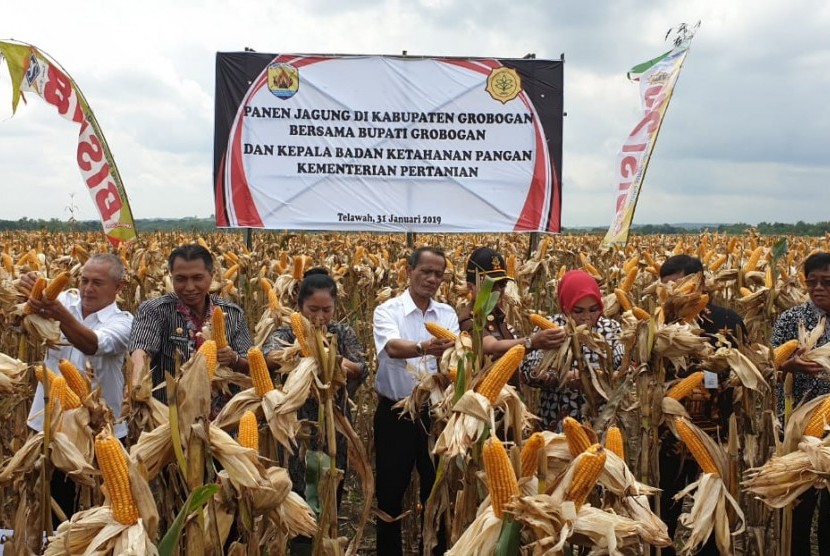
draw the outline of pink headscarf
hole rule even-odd
[[[604,309],[600,290],[598,285],[594,278],[589,274],[581,270],[572,270],[565,273],[559,283],[558,294],[558,300],[561,310],[565,313],[571,313],[576,303],[586,297],[592,297],[600,306],[600,311]]]

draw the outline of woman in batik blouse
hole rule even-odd
[[[620,342],[621,329],[616,321],[603,317],[603,306],[602,297],[597,283],[592,276],[580,269],[566,272],[560,281],[558,291],[558,301],[561,313],[548,318],[563,327],[567,322],[567,317],[572,318],[577,325],[586,325],[607,342],[613,355],[612,368],[617,369],[621,363],[625,347]],[[559,384],[557,368],[541,374],[536,369],[544,354],[542,350],[535,350],[527,356],[522,366],[522,377],[525,383],[541,390],[538,414],[543,429],[554,431],[561,430],[561,424],[565,417],[570,416],[581,421],[583,417],[583,407],[586,401],[583,392],[576,359],[564,384]],[[602,356],[583,345],[583,360],[595,369],[600,366]],[[565,341],[569,341],[563,332],[555,349]]]

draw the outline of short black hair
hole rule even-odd
[[[172,271],[175,259],[180,258],[187,262],[191,261],[200,260],[204,262],[205,267],[208,272],[212,272],[214,267],[213,262],[213,258],[210,251],[198,244],[186,244],[175,248],[170,254],[168,258],[168,270]]]
[[[414,269],[420,261],[422,253],[431,253],[440,257],[446,261],[446,256],[443,250],[439,248],[430,246],[425,246],[414,249],[407,259],[407,263],[409,267]]]
[[[310,269],[304,273],[304,277],[300,284],[298,293],[297,306],[302,309],[305,300],[319,290],[328,290],[334,300],[336,300],[337,294],[337,285],[325,268],[316,267]]]
[[[804,275],[807,276],[812,272],[818,270],[826,270],[830,265],[830,253],[824,252],[818,252],[809,256],[804,262]]]
[[[659,274],[661,279],[681,272],[685,276],[701,272],[703,272],[703,265],[699,258],[684,254],[672,256],[665,260],[661,266]]]

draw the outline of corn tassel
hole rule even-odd
[[[482,458],[494,515],[499,518],[503,518],[504,507],[514,497],[519,495],[519,491],[516,476],[505,448],[497,437],[491,436],[484,444],[482,452]]]
[[[525,349],[523,345],[519,344],[513,346],[492,365],[483,380],[479,384],[476,389],[478,393],[488,398],[491,404],[495,403],[502,389],[519,366],[525,354]]]
[[[704,473],[709,473],[719,476],[720,474],[713,458],[706,447],[688,425],[685,418],[677,417],[675,420],[675,425],[678,435],[699,465]]]
[[[830,419],[830,397],[826,398],[812,414],[810,419],[804,429],[803,434],[805,436],[810,436],[818,438],[823,438],[826,432],[825,430],[825,426]]]
[[[606,454],[604,449],[598,444],[593,444],[586,449],[584,453],[575,464],[576,466],[573,476],[572,482],[567,491],[564,499],[568,501],[572,501],[578,511],[594,488],[601,472],[604,468],[606,459]]]
[[[255,391],[260,398],[264,397],[267,393],[275,389],[274,385],[267,367],[266,361],[262,352],[259,348],[254,347],[248,350],[249,373],[252,379]]]
[[[619,457],[619,458],[624,460],[625,456],[624,443],[621,431],[617,426],[611,426],[606,430],[605,448]]]
[[[799,347],[799,341],[796,339],[792,339],[782,344],[774,349],[773,354],[774,365],[776,369],[780,369],[784,362],[788,360]]]
[[[90,393],[90,387],[86,378],[71,361],[62,358],[59,362],[59,369],[67,384],[72,391],[82,400],[86,399]]]
[[[258,425],[256,416],[251,410],[246,410],[240,419],[239,424],[239,444],[245,448],[249,448],[257,452],[259,451],[259,442]]]
[[[212,339],[216,342],[217,350],[229,346],[225,326],[225,318],[221,308],[217,306],[213,308],[211,315],[212,335]]]
[[[104,431],[95,438],[95,453],[109,497],[112,510],[113,518],[120,523],[126,525],[133,525],[138,521],[139,513],[131,489],[126,456],[120,442],[108,432]]]
[[[50,281],[44,291],[44,296],[47,300],[54,301],[61,292],[69,284],[70,278],[69,272],[63,271]]]
[[[523,444],[520,457],[521,465],[521,477],[534,476],[538,468],[539,456],[540,451],[544,448],[545,443],[544,436],[541,432],[534,432]]]
[[[441,339],[447,339],[455,341],[457,337],[454,333],[439,324],[435,322],[425,322],[425,328],[430,334],[436,338]]]
[[[209,380],[213,380],[218,365],[216,341],[212,340],[205,340],[197,352],[200,353],[205,357],[205,365]]]
[[[47,284],[46,279],[39,275],[36,280],[31,289],[29,299],[42,300],[43,292],[45,291]],[[31,305],[27,303],[24,308],[24,315],[32,314],[34,311]]]
[[[704,371],[699,371],[693,373],[686,377],[676,384],[667,392],[666,396],[679,401],[683,399],[687,396],[703,382],[704,378]]]
[[[542,316],[538,314],[530,314],[529,319],[530,323],[535,326],[542,330],[560,328],[557,324]]]
[[[299,345],[303,356],[308,357],[313,354],[310,343],[310,339],[307,337],[306,330],[306,318],[300,313],[296,311],[291,314],[290,321],[292,330]]]
[[[564,419],[563,426],[563,430],[566,437],[570,453],[574,458],[586,450],[591,446],[590,439],[580,423],[572,417],[569,416]]]
[[[614,291],[615,296],[620,307],[623,312],[630,310],[634,307],[633,306],[625,290],[621,288],[616,288]]]

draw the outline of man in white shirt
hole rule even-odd
[[[123,366],[133,320],[132,314],[119,309],[116,303],[116,296],[123,287],[124,267],[120,259],[113,254],[97,254],[90,258],[82,268],[77,288],[62,292],[55,301],[31,299],[29,303],[38,314],[58,321],[62,333],[61,342],[48,350],[44,363],[47,368],[60,375],[59,362],[63,358],[73,363],[84,374],[88,361],[94,372],[92,388],[100,387],[104,399],[117,422],[121,414],[125,380]],[[32,429],[42,432],[44,401],[42,385],[38,384],[27,422]],[[53,493],[65,512],[70,509],[59,500],[62,491],[71,490],[74,498],[74,489],[70,483],[56,489],[61,474],[56,474],[53,481]],[[127,424],[116,422],[114,430],[116,436],[121,438],[127,435]],[[29,274],[21,278],[22,285],[30,289],[37,275]]]
[[[378,306],[374,313],[374,337],[377,354],[378,368],[375,387],[378,394],[378,404],[374,418],[374,426],[376,461],[376,489],[379,509],[394,518],[402,514],[402,500],[410,481],[413,467],[417,467],[420,480],[420,498],[423,506],[426,502],[435,479],[435,466],[428,445],[430,423],[428,410],[424,407],[418,423],[401,417],[399,412],[392,409],[393,404],[412,393],[418,373],[435,373],[438,369],[438,359],[454,342],[434,338],[426,331],[424,323],[432,321],[454,332],[459,332],[457,315],[452,306],[432,300],[443,280],[447,262],[440,248],[423,247],[413,251],[408,260],[409,288],[400,295]],[[389,523],[378,519],[377,528],[377,555],[402,555],[400,520]],[[442,538],[434,552],[441,555],[444,551]]]

